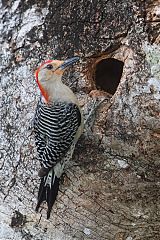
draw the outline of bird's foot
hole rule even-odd
[[[60,182],[60,183],[64,185],[68,185],[68,182],[70,182],[70,179],[65,172],[61,175]]]

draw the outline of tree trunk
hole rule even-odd
[[[0,26],[1,56],[1,101],[2,105],[1,114],[2,131],[1,138],[0,185],[0,239],[4,240],[13,239],[38,240],[42,239],[65,240],[75,239],[80,240],[84,239],[101,240],[139,240],[160,239],[159,208],[159,201],[160,150],[159,146],[160,140],[159,103],[160,96],[159,67],[160,52],[159,47],[159,30],[160,14],[159,1],[149,0],[96,0],[69,0],[41,1],[1,0],[0,13],[1,22]],[[34,71],[41,62],[48,59],[65,59],[78,54],[81,58],[80,63],[69,70],[64,76],[64,80],[74,91],[79,99],[86,122],[84,133],[77,145],[70,165],[66,170],[67,176],[61,186],[61,190],[52,211],[50,220],[46,220],[46,204],[43,205],[39,213],[35,213],[36,199],[40,180],[37,175],[40,165],[36,158],[34,139],[31,129],[35,109],[39,96],[39,92],[34,79]]]

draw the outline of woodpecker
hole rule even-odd
[[[65,165],[71,159],[76,144],[83,131],[83,119],[80,107],[77,99],[71,89],[62,82],[62,76],[66,68],[79,60],[79,57],[74,57],[64,61],[56,60],[47,60],[36,70],[36,81],[41,93],[40,99],[37,105],[34,121],[35,144],[37,148],[38,158],[41,165],[38,175],[41,179],[38,194],[38,199],[36,209],[37,212],[43,201],[46,201],[48,206],[47,215],[47,219],[50,218],[51,210],[58,194],[60,179],[64,171]]]

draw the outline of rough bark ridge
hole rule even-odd
[[[159,45],[159,25],[160,17],[159,1],[146,0],[142,1],[108,0],[85,0],[77,1],[69,0],[42,1],[3,0],[0,4],[0,22],[1,62],[0,66],[1,78],[1,101],[2,105],[1,116],[2,132],[1,136],[0,187],[0,240],[15,239],[38,240],[42,239],[67,240],[71,239],[116,240],[160,239],[159,208],[159,160],[160,156],[159,149],[160,138],[159,113],[160,83],[159,62],[160,56]],[[78,144],[73,158],[73,162],[67,170],[68,179],[62,184],[58,199],[53,209],[50,220],[46,220],[46,205],[38,215],[34,212],[39,181],[37,177],[37,171],[39,164],[36,160],[36,153],[30,127],[39,93],[34,78],[34,70],[41,61],[50,58],[67,58],[74,55],[81,55],[81,64],[67,72],[63,79],[75,90],[80,101],[86,118],[89,116],[91,108],[95,105],[95,110],[90,116],[84,134]],[[106,90],[110,84],[110,90]]]

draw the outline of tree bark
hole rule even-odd
[[[112,240],[139,240],[160,239],[159,190],[160,160],[160,124],[159,120],[160,78],[159,63],[160,59],[159,40],[159,30],[160,14],[159,1],[149,0],[120,0],[81,0],[29,1],[16,0],[4,1],[0,2],[0,25],[1,61],[0,65],[1,79],[1,130],[0,193],[0,239],[5,240],[13,239],[38,240],[42,239],[67,240],[73,239],[80,240]],[[36,158],[36,151],[31,127],[36,105],[39,97],[39,92],[34,79],[34,71],[41,62],[48,59],[65,59],[78,54],[81,58],[80,64],[67,71],[64,77],[64,82],[70,86],[76,94],[80,102],[86,123],[84,132],[76,147],[72,161],[66,170],[67,176],[61,186],[61,190],[52,211],[50,220],[46,220],[46,204],[43,205],[39,213],[35,213],[36,200],[40,181],[37,175],[40,166]]]

